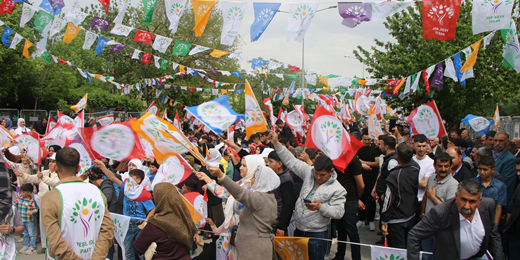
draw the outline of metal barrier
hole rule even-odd
[[[118,121],[116,120],[118,119],[122,122],[126,121],[127,119],[127,112],[121,111],[113,111],[110,113],[114,115],[114,122]]]
[[[20,117],[25,119],[27,128],[28,127],[31,127],[34,123],[38,122],[44,119],[47,119],[47,111],[43,110],[35,110],[23,109],[21,110],[20,111]]]
[[[504,131],[508,133],[509,135],[509,139],[511,140],[514,138],[519,138],[520,136],[520,116],[514,116],[512,117],[506,116],[500,118],[500,121],[498,129],[494,129],[494,126],[491,126],[489,130],[494,130],[498,132]],[[476,135],[476,133],[470,126],[466,124],[461,122],[460,124],[460,128],[465,128],[469,130],[470,132],[470,137],[472,137]],[[487,118],[489,121],[494,120],[491,118]]]
[[[12,127],[16,128],[17,124],[17,120],[19,116],[19,111],[16,109],[11,109],[4,108],[0,109],[0,119],[7,118],[11,120],[12,122]]]
[[[84,117],[85,121],[89,121],[87,119],[91,117],[94,117],[97,121],[97,118],[109,115],[108,111],[101,111],[103,112],[88,113],[84,113]]]
[[[144,115],[146,114],[146,110],[145,112],[128,112],[126,113],[127,117],[128,120],[131,117],[138,119]]]

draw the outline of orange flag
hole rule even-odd
[[[24,48],[23,52],[23,56],[27,58],[28,60],[29,58],[29,53],[28,49],[34,44],[32,43],[27,40],[25,40]]]
[[[393,95],[396,95],[399,91],[402,86],[405,82],[407,77],[406,77],[402,79],[394,89],[393,91]]]
[[[257,100],[248,81],[246,79],[245,84],[245,112],[246,138],[248,139],[252,134],[260,132],[264,132],[268,130],[267,124]]]
[[[81,29],[81,28],[71,23],[68,23],[67,27],[63,40],[65,43],[70,44],[70,43],[78,34]]]
[[[475,65],[479,49],[482,39],[477,42],[471,45],[471,46],[474,50],[469,56],[464,64],[461,69],[460,72],[463,73],[470,69]]]
[[[194,13],[195,22],[195,26],[193,29],[195,32],[195,36],[197,37],[201,37],[205,29],[207,23],[209,19],[211,11],[215,4],[216,4],[217,0],[191,0],[191,3],[193,7]]]
[[[309,238],[299,237],[282,237],[276,236],[274,239],[275,250],[276,250],[283,260],[302,259],[307,260],[309,259],[308,252],[308,244]]]
[[[194,207],[182,194],[179,194],[189,211],[194,223],[198,223],[204,218]]]
[[[328,79],[329,78],[325,77],[318,76],[320,80],[320,82],[321,82],[327,86],[328,86]]]
[[[209,54],[213,57],[218,58],[229,53],[229,52],[218,50],[216,49],[214,50]]]

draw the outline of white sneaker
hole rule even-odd
[[[365,226],[365,222],[363,221],[358,221],[356,224],[356,225],[358,228],[363,227]]]
[[[20,237],[17,241],[18,243],[22,243],[23,241],[23,236],[21,239]]]
[[[369,222],[369,231],[375,231],[375,223],[373,222]]]
[[[23,246],[19,251],[19,253],[25,253],[26,250],[30,248],[26,246]]]
[[[36,252],[36,248],[30,248],[26,250],[25,253],[26,255],[30,255]]]

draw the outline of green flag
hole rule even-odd
[[[186,56],[188,53],[192,45],[191,43],[186,42],[177,40],[175,43],[174,49],[173,50],[172,55],[177,56]]]
[[[328,75],[323,77],[330,78],[336,78],[341,77],[339,75],[331,74]]]
[[[517,35],[516,25],[513,19],[511,19],[510,29],[502,29],[501,32],[502,37],[505,42],[503,53],[503,66],[515,69],[518,72],[520,72],[520,43],[518,39],[518,33]]]
[[[53,15],[48,13],[44,11],[39,11],[37,16],[34,21],[35,29],[41,33],[42,33],[45,28],[53,19],[54,18]]]
[[[294,80],[297,80],[298,76],[296,75],[287,74],[284,76],[287,76]]]
[[[51,64],[51,62],[49,58],[50,54],[51,53],[45,52],[44,52],[42,56],[43,59],[46,63]]]
[[[143,20],[141,21],[144,23],[148,26],[150,26],[150,22],[151,23],[154,11],[157,1],[158,0],[142,0],[145,11],[145,16]]]
[[[166,70],[166,66],[169,61],[164,59],[161,61],[161,70]]]

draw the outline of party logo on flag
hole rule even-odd
[[[289,16],[287,32],[287,41],[293,38],[298,42],[302,42],[303,38],[304,38],[309,26],[313,19],[319,4],[320,3],[290,3],[289,10]]]
[[[166,13],[170,23],[169,31],[170,29],[172,34],[175,34],[177,30],[179,21],[183,11],[185,9],[186,3],[187,0],[165,0]]]
[[[222,6],[222,10],[227,10],[225,13],[221,36],[221,44],[231,46],[233,43],[238,33],[242,20],[244,16],[245,9],[247,5],[247,2],[235,2],[221,1],[220,3]]]
[[[101,117],[100,116],[97,120],[101,126],[104,126],[112,124],[114,121],[114,116],[113,114],[111,115]]]
[[[468,125],[477,133],[482,136],[486,134],[490,127],[492,123],[488,120],[486,118],[469,114],[465,118],[461,120],[464,123]]]
[[[441,118],[437,107],[435,101],[431,101],[413,110],[407,120],[407,123],[412,127],[413,135],[419,134],[423,134],[429,139],[437,137],[441,137],[446,135],[446,131]]]
[[[254,2],[253,5],[255,15],[255,19],[253,23],[250,28],[251,42],[257,41],[258,39],[263,33],[274,17],[280,7],[281,3],[258,3]]]
[[[441,0],[435,1],[426,1],[422,2],[423,16],[423,39],[425,40],[433,38],[444,41],[453,40],[456,36],[456,26],[459,14],[460,6],[460,0],[449,1]]]
[[[361,115],[368,115],[369,110],[369,106],[368,105],[369,101],[367,96],[363,95],[359,92],[358,91],[356,95],[355,106],[355,112],[356,112]]]
[[[371,3],[352,2],[350,3],[342,2],[344,3],[338,3],[338,10],[340,15],[343,19],[342,24],[348,27],[353,28],[363,22],[367,22],[371,20]]]
[[[198,106],[184,108],[188,111],[198,119],[213,130],[215,133],[219,134],[227,129],[231,125],[235,123],[239,118],[243,117],[243,115],[238,114],[234,111],[232,109],[229,103],[228,96],[224,95],[209,102],[206,102]]]
[[[246,79],[245,96],[245,103],[246,107],[245,111],[246,131],[247,139],[253,134],[259,132],[263,132],[267,131],[267,124],[260,107],[248,81]]]
[[[146,186],[141,185],[136,182],[131,176],[124,181],[124,192],[125,196],[129,199],[133,201],[144,201],[151,200],[152,196],[150,192],[146,189]]]
[[[499,29],[508,29],[511,19],[512,9],[514,4],[514,0],[474,0],[472,8],[472,22],[473,34],[477,34],[482,32],[491,31]]]
[[[305,260],[309,259],[308,254],[308,244],[309,238],[299,237],[278,237],[278,236],[274,238],[275,249],[280,256],[285,260],[291,259],[292,260]]]
[[[148,113],[150,113],[154,115],[158,115],[159,113],[159,111],[155,103],[156,102],[152,102],[152,103],[146,111]]]
[[[207,206],[207,197],[208,196],[204,196],[197,192],[190,192],[182,195],[193,205],[194,209],[198,212],[205,218],[207,218],[207,211],[208,213]],[[203,228],[206,223],[204,218],[202,220],[195,224],[197,228]],[[205,190],[205,195],[206,195],[207,190],[206,192]]]
[[[371,245],[371,259],[374,260],[403,260],[407,259],[407,250],[405,249],[399,249],[387,247],[375,246]]]
[[[155,177],[152,183],[152,189],[157,183],[166,182],[176,185],[182,182],[188,178],[192,173],[194,171],[192,167],[188,164],[182,156],[178,155],[174,155],[169,157],[161,164]]]
[[[87,104],[87,99],[88,93],[84,95],[76,105],[72,106],[71,105],[71,109],[75,111],[75,113],[77,113],[83,109],[86,108]]]
[[[88,171],[93,165],[92,160],[89,155],[88,151],[87,151],[81,138],[78,134],[71,142],[68,146],[73,148],[77,150],[80,156],[80,161],[79,163],[80,169],[76,176],[79,176]]]

